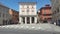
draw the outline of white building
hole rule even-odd
[[[7,7],[1,4],[0,5],[0,25],[4,25],[3,24],[5,25],[8,24],[8,20],[9,22],[11,15],[10,17],[9,10],[10,8]]]
[[[19,5],[19,23],[24,24],[36,24],[37,22],[37,17],[36,6],[36,2],[20,2]]]

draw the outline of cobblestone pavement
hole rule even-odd
[[[15,29],[1,29],[0,32],[0,34],[60,34],[60,32],[55,32],[42,30],[29,30],[25,29],[27,30]]]
[[[10,25],[0,26],[0,29],[11,29],[16,30],[17,29],[24,30],[28,29],[26,30],[41,30],[52,31],[60,32],[60,27],[52,24],[18,24],[16,25]]]

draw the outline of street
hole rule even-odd
[[[38,25],[34,24],[32,25],[23,25],[25,26],[21,25],[10,25],[0,26],[0,34],[60,34],[60,27],[50,24],[39,24],[41,25],[37,24]]]

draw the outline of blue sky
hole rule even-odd
[[[42,7],[46,5],[47,4],[51,4],[50,1],[51,0],[0,0],[0,2],[8,7],[17,11],[19,10],[19,6],[18,2],[37,2],[37,10]]]

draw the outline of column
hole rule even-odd
[[[19,23],[21,23],[21,16],[19,19]]]
[[[34,17],[34,21],[36,25],[37,22],[37,17]]]
[[[22,24],[22,17],[19,18],[19,23]]]
[[[32,20],[30,16],[30,24],[32,24]]]
[[[27,24],[27,17],[25,17],[25,24]]]

